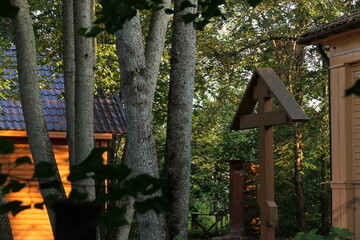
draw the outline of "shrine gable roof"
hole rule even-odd
[[[307,121],[309,120],[298,104],[282,82],[273,70],[272,68],[256,68],[246,90],[238,107],[235,115],[231,124],[231,130],[238,130],[247,128],[251,127],[240,128],[240,122],[242,117],[248,115],[252,115],[255,109],[257,102],[254,92],[255,92],[256,85],[262,82],[265,84],[267,89],[272,97],[276,99],[280,106],[281,111],[274,111],[274,115],[269,115],[269,117],[280,117],[284,116],[288,122],[296,122]]]

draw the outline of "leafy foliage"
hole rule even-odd
[[[355,94],[356,96],[360,96],[360,81],[358,80],[352,87],[346,90],[345,95],[346,96],[350,96],[348,95]]]
[[[15,18],[17,14],[18,10],[19,11],[18,7],[13,6],[10,2],[10,0],[2,0],[0,6],[0,17]]]
[[[112,180],[118,181],[119,187],[111,191],[105,192],[99,195],[95,201],[96,204],[104,205],[110,202],[118,201],[124,197],[129,195],[135,198],[134,208],[140,213],[144,213],[150,210],[154,210],[158,213],[166,211],[168,207],[167,201],[155,194],[163,187],[164,182],[145,174],[130,177],[131,170],[124,165],[115,166],[103,164],[103,160],[102,155],[109,149],[101,147],[99,148],[94,148],[85,161],[78,165],[70,167],[70,174],[67,179],[74,184],[79,181],[90,178],[100,181]],[[33,181],[41,178],[40,187],[51,188],[58,187],[58,183],[51,180],[55,174],[54,167],[51,163],[42,162],[35,165],[35,169],[33,177],[27,181]],[[106,227],[111,228],[126,224],[123,216],[126,210],[112,206],[107,208],[99,222]],[[2,194],[7,194],[20,191],[26,186],[26,183],[22,183],[17,180],[13,179],[11,175],[0,174],[0,186],[2,190]],[[11,212],[14,216],[18,213],[31,207],[30,205],[23,205],[21,201],[11,201],[0,205],[0,214]],[[15,150],[11,141],[1,138],[0,140],[6,144],[0,146],[0,152],[8,154]],[[69,201],[83,201],[88,195],[72,190],[69,196]],[[58,200],[56,195],[49,195],[43,202],[34,204],[34,208],[42,209],[45,202],[54,203]],[[15,160],[15,167],[25,164],[32,164],[31,160],[27,157],[23,157]],[[140,200],[140,195],[149,197],[144,200]]]
[[[333,227],[332,226],[331,231],[328,236],[319,235],[317,234],[318,230],[319,229],[313,229],[308,232],[309,233],[300,232],[295,236],[294,240],[337,240],[335,239],[344,240],[349,240],[352,238],[347,238],[353,235],[348,229],[345,229]]]

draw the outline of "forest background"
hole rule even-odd
[[[276,199],[279,209],[279,226],[277,230],[279,235],[292,236],[297,232],[320,227],[324,233],[328,230],[330,223],[329,165],[330,161],[329,136],[328,77],[326,46],[302,46],[296,42],[302,34],[335,18],[351,11],[359,6],[358,1],[324,0],[265,0],[255,7],[250,6],[246,1],[229,1],[220,8],[224,18],[211,19],[204,29],[197,32],[195,89],[193,103],[192,144],[190,210],[196,212],[196,208],[200,208],[198,200],[217,200],[224,206],[228,206],[228,190],[229,180],[227,160],[240,159],[257,163],[257,130],[234,132],[229,130],[229,125],[254,68],[259,67],[272,67],[277,73],[311,120],[308,124],[298,124],[275,128],[275,175]],[[56,0],[43,2],[29,0],[35,33],[37,52],[42,54],[38,61],[39,65],[50,64],[56,69],[56,73],[62,74],[62,32],[62,3]],[[165,161],[165,149],[170,67],[170,56],[171,30],[166,37],[164,54],[161,59],[159,76],[157,82],[152,112],[159,165],[161,171]],[[110,94],[121,93],[119,64],[115,43],[115,36],[102,32],[97,36],[95,86],[100,87]],[[13,46],[11,33],[12,27],[8,20],[1,18],[0,31],[0,48],[3,53]],[[144,9],[141,19],[142,26],[146,29],[150,21],[150,12]],[[2,81],[1,88],[8,88],[10,82]],[[4,64],[0,66],[2,75],[8,66]],[[1,55],[2,62],[7,63],[5,55]],[[121,160],[121,148],[116,156]],[[1,92],[3,98],[8,97]]]

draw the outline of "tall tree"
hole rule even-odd
[[[69,157],[70,165],[76,165],[75,156],[75,53],[74,19],[73,0],[63,0],[62,5],[62,11],[63,33],[63,72],[64,76],[66,113],[67,131],[67,139],[69,147]]]
[[[14,38],[16,49],[17,63],[19,80],[20,96],[30,148],[35,165],[42,163],[52,164],[56,174],[51,180],[56,184],[49,188],[41,178],[39,178],[40,190],[44,200],[49,196],[54,195],[58,198],[65,198],[66,196],[56,164],[50,140],[47,131],[40,99],[38,76],[37,58],[34,32],[32,26],[32,21],[30,15],[27,1],[12,0],[12,5],[19,7],[19,12],[14,21]],[[46,201],[46,205],[53,230],[54,228],[55,220],[53,211],[51,206]]]
[[[171,65],[168,113],[165,162],[164,173],[166,184],[164,191],[165,197],[170,201],[171,207],[166,216],[166,221],[170,239],[174,239],[177,236],[184,240],[188,238],[188,222],[189,202],[190,180],[191,144],[193,103],[194,93],[195,61],[196,37],[196,32],[192,23],[185,23],[183,17],[187,14],[196,12],[197,0],[190,1],[191,7],[183,9],[184,0],[176,0],[174,3],[174,15],[172,33]]]
[[[127,122],[127,146],[125,152],[126,157],[135,175],[144,173],[158,177],[159,173],[157,159],[155,139],[153,130],[152,113],[153,100],[160,62],[164,46],[168,16],[163,9],[169,7],[171,1],[167,0],[163,4],[164,8],[154,12],[151,22],[145,49],[144,45],[139,12],[131,19],[125,22],[121,30],[116,33],[117,39],[116,41],[121,75],[121,89],[124,102]],[[138,214],[138,220],[141,239],[157,240],[163,238],[164,231],[161,221],[154,211],[150,211],[144,214]]]
[[[83,162],[90,153],[94,146],[93,111],[94,78],[94,46],[92,38],[87,38],[79,34],[82,30],[91,28],[92,22],[92,0],[85,0],[83,1],[73,1],[74,5],[74,22],[75,44],[75,141],[76,145],[75,154],[75,161],[77,165]],[[87,179],[77,182],[76,184],[77,191],[82,192],[87,194],[87,200],[95,200],[95,183],[93,179]]]

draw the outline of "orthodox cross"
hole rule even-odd
[[[288,124],[292,122],[307,121],[309,120],[298,104],[291,95],[274,71],[270,68],[257,68],[254,73],[236,112],[231,125],[231,130],[240,130],[254,128],[259,128],[259,151],[260,179],[257,191],[257,201],[260,207],[260,217],[261,223],[260,240],[275,240],[275,228],[278,219],[277,208],[274,197],[274,171],[273,148],[273,126]],[[280,106],[280,110],[272,110],[273,98],[277,100],[277,102]],[[254,111],[257,103],[259,105],[255,114]]]

